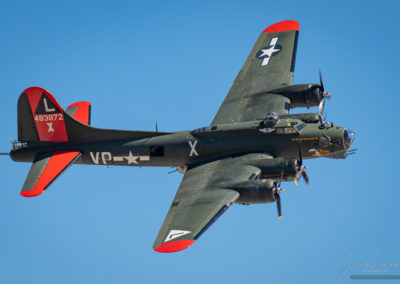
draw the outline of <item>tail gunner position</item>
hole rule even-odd
[[[277,202],[279,219],[281,215],[280,194],[283,190],[280,186],[281,182],[297,181],[302,177],[309,182],[303,160],[320,157],[340,159],[346,157],[355,137],[355,133],[346,128],[326,123],[321,116],[326,98],[331,97],[324,89],[321,77],[319,84],[292,85],[299,26],[296,21],[288,20],[273,25],[264,30],[259,37],[210,126],[199,128],[192,131],[168,132],[151,132],[102,129],[90,126],[90,102],[74,103],[64,110],[49,92],[39,87],[27,88],[20,96],[18,102],[18,142],[14,143],[10,155],[14,161],[33,163],[20,193],[26,198],[42,194],[55,179],[71,164],[135,166],[153,166],[176,167],[184,176],[174,199],[154,244],[154,250],[161,252],[175,252],[189,247],[233,203],[247,204]],[[288,114],[291,108],[319,106],[320,113]]]

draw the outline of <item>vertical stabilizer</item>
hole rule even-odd
[[[63,109],[61,107],[50,93],[44,89],[39,87],[32,87],[25,90],[20,96],[18,103],[18,141],[31,141],[36,142],[40,141],[51,142],[68,142],[68,138],[65,125]]]

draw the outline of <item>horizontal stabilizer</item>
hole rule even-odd
[[[48,186],[80,156],[80,151],[72,150],[66,151],[58,151],[53,153],[49,153],[38,155],[32,165],[29,172],[22,189],[20,194],[25,197],[31,197],[39,195],[45,191]]]
[[[91,103],[84,101],[80,102],[77,102],[70,105],[65,111],[67,113],[72,117],[82,123],[88,125],[90,125],[91,110]]]

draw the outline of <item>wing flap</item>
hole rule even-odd
[[[46,189],[61,173],[67,169],[70,164],[80,156],[80,151],[72,150],[66,151],[59,151],[52,153],[48,153],[40,155],[36,158],[31,167],[20,194],[25,197],[31,197],[39,195],[43,193]]]

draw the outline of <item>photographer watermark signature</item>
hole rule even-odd
[[[341,255],[336,259],[335,264],[341,267],[338,273],[338,279],[343,280],[348,276],[350,276],[350,279],[400,279],[400,262],[398,261],[391,263],[382,261],[380,251],[377,251],[377,255],[375,261],[371,262],[368,261],[364,262],[355,261],[351,252],[346,252]],[[354,275],[354,272],[359,273]]]

